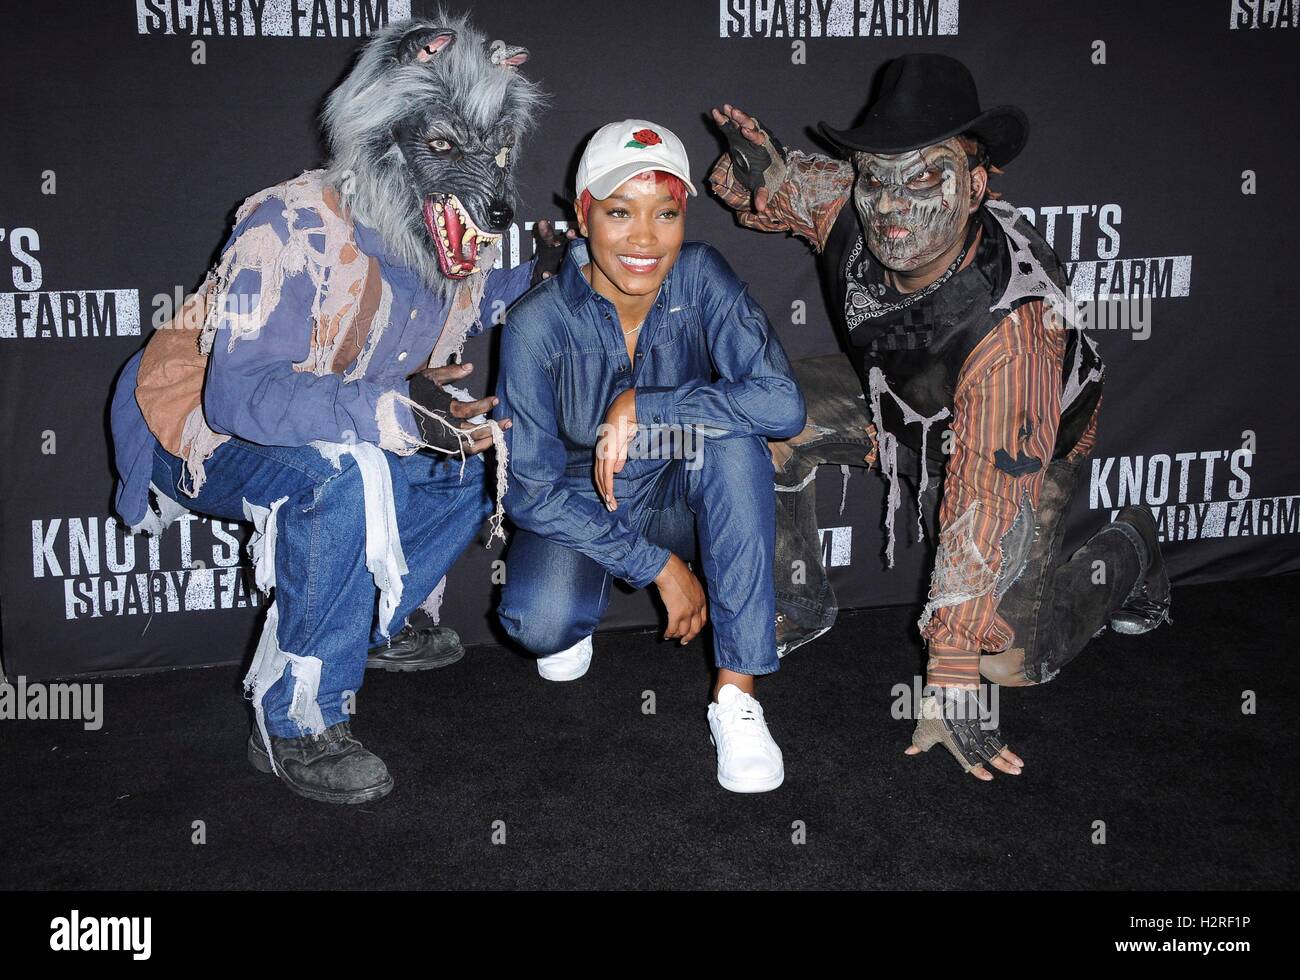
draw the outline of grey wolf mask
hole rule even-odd
[[[440,13],[436,20],[410,20],[390,25],[370,39],[351,72],[327,99],[322,118],[331,153],[325,179],[354,217],[377,232],[393,253],[431,285],[447,291],[474,271],[481,245],[497,241],[510,224],[518,201],[514,173],[521,140],[545,102],[539,88],[517,72],[529,54],[524,48],[487,40],[464,19]]]

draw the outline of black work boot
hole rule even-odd
[[[358,804],[382,798],[392,790],[394,782],[382,760],[364,748],[351,733],[349,722],[338,722],[320,734],[291,738],[270,737],[277,773],[294,793],[316,801],[345,804]],[[273,769],[259,728],[255,725],[249,739],[247,752],[249,760],[259,771],[270,773]]]
[[[447,666],[460,660],[466,653],[457,633],[448,627],[436,626],[420,628],[408,624],[385,643],[369,648],[366,669],[382,669],[390,671],[419,671]]]
[[[1122,605],[1111,614],[1109,622],[1112,629],[1119,633],[1137,635],[1149,632],[1166,622],[1173,623],[1169,613],[1171,602],[1171,588],[1164,560],[1159,547],[1157,527],[1151,513],[1144,507],[1130,506],[1120,510],[1114,523],[1124,523],[1138,532],[1146,548],[1146,570]]]

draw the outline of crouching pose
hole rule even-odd
[[[614,577],[640,588],[655,583],[669,615],[665,637],[687,643],[712,622],[717,679],[707,716],[717,753],[717,778],[729,791],[761,793],[781,785],[784,765],[754,695],[754,677],[777,670],[772,578],[775,504],[767,439],[794,436],[804,425],[804,404],[785,355],[761,310],[718,252],[705,243],[683,242],[686,193],[695,194],[681,141],[663,126],[636,119],[605,125],[589,142],[578,167],[576,212],[581,236],[558,273],[510,309],[503,337],[499,411],[512,420],[506,512],[515,524],[499,616],[510,636],[539,657],[538,672],[551,681],[573,680],[585,674]],[[708,599],[690,565],[703,570]]]
[[[988,173],[1014,159],[1028,137],[1025,116],[1012,106],[982,111],[966,66],[944,55],[912,54],[891,63],[862,126],[847,132],[821,127],[851,161],[787,150],[752,116],[731,105],[713,111],[732,148],[711,175],[714,188],[750,228],[798,233],[815,246],[822,279],[847,355],[813,359],[794,366],[809,398],[807,429],[774,449],[780,487],[777,584],[783,653],[827,630],[835,619],[835,601],[822,565],[813,496],[816,466],[877,464],[889,483],[885,524],[890,565],[901,479],[917,489],[918,508],[939,531],[929,598],[920,622],[929,650],[927,689],[909,755],[942,743],[968,772],[989,780],[986,764],[1015,775],[1024,767],[975,701],[980,676],[1011,687],[1049,682],[1105,626],[1131,634],[1153,629],[1168,617],[1169,586],[1151,513],[1127,507],[1072,556],[1061,555],[1065,518],[1094,442],[1102,379],[1102,363],[1090,339],[1074,325],[1065,274],[1050,247],[1017,210],[987,194]],[[790,563],[800,559],[811,574],[791,580]]]
[[[409,668],[448,652],[436,636],[401,628],[479,530],[492,507],[480,451],[502,440],[507,423],[472,422],[495,404],[493,399],[457,401],[442,383],[463,378],[470,368],[447,363],[468,336],[526,288],[531,268],[492,272],[514,206],[513,153],[540,100],[537,90],[515,71],[527,52],[485,39],[462,21],[398,23],[374,36],[351,73],[328,99],[323,120],[332,152],[330,164],[248,198],[214,270],[169,328],[159,330],[125,368],[114,398],[112,422],[121,479],[117,507],[133,528],[158,530],[184,508],[225,520],[251,520],[257,585],[275,594],[246,684],[257,719],[247,750],[252,763],[309,799],[356,804],[386,795],[394,783],[383,762],[352,737],[349,714],[373,645],[382,664]],[[151,489],[162,513],[148,508]]]

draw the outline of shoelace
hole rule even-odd
[[[345,744],[353,740],[349,727],[346,723],[331,727],[320,733],[316,733],[311,736],[314,742],[328,744]]]
[[[728,706],[721,708],[722,729],[732,738],[757,739],[762,740],[764,736],[765,724],[761,707],[752,696],[742,694],[738,699]]]

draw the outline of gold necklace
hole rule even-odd
[[[582,273],[589,286],[592,286],[591,264],[582,267]],[[621,332],[626,337],[641,329],[644,324],[644,320],[635,327]]]

